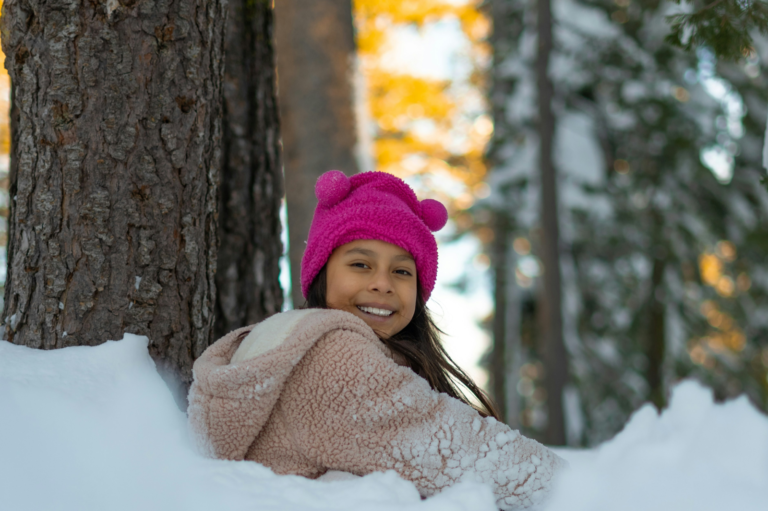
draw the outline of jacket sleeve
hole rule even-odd
[[[431,495],[459,481],[479,481],[490,485],[501,509],[514,509],[535,506],[543,500],[552,484],[553,475],[567,464],[545,447],[492,418],[482,418],[476,410],[458,400],[432,390],[428,383],[409,369],[398,365],[388,356],[383,345],[348,331],[336,330],[321,338],[298,365],[290,382],[291,394],[299,397],[283,410],[286,423],[296,447],[315,463],[330,470],[340,470],[360,475],[392,469],[406,479],[415,483],[422,495]]]

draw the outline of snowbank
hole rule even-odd
[[[321,482],[290,476],[277,476],[256,463],[209,460],[196,455],[187,438],[185,416],[179,411],[146,352],[147,339],[127,334],[124,341],[44,352],[0,342],[0,509],[12,511],[37,510],[214,510],[356,510],[454,510],[491,511],[496,509],[490,491],[483,485],[464,483],[422,502],[413,486],[392,473],[374,474],[355,481]],[[610,510],[701,511],[729,509],[763,510],[768,499],[768,421],[743,399],[715,406],[708,391],[690,382],[676,388],[670,409],[659,417],[650,406],[639,410],[616,438],[593,451],[561,451],[574,469],[563,477],[548,511]]]
[[[562,480],[548,511],[646,511],[650,509],[657,511],[721,511],[727,509],[743,511],[765,511],[768,507],[768,418],[756,411],[745,397],[719,405],[713,403],[711,392],[697,383],[689,381],[680,384],[673,390],[670,406],[659,416],[651,405],[646,405],[635,413],[619,435],[592,451],[583,452],[556,451],[571,462],[572,469]]]
[[[109,342],[97,347],[76,347],[44,352],[0,342],[0,508],[4,511],[51,511],[62,510],[95,511],[132,510],[192,511],[277,510],[286,511],[331,510],[424,511],[495,510],[494,500],[488,487],[465,483],[422,502],[414,486],[391,473],[374,474],[355,481],[319,482],[293,476],[280,477],[256,463],[209,460],[195,454],[186,434],[186,418],[178,409],[147,353],[147,338],[127,334],[122,342]]]

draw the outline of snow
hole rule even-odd
[[[600,186],[605,182],[604,160],[603,153],[594,134],[594,122],[587,114],[567,112],[559,116],[555,134],[555,149],[553,155],[558,171],[575,181],[593,186]]]
[[[257,463],[205,459],[195,452],[188,438],[185,415],[178,408],[147,352],[147,338],[126,334],[124,340],[93,347],[74,347],[51,351],[39,351],[0,341],[0,509],[16,511],[59,510],[182,510],[188,511],[273,510],[353,510],[402,511],[413,510],[492,511],[496,509],[490,489],[477,483],[462,483],[423,502],[412,484],[397,477],[394,472],[374,474],[353,481],[321,482],[294,476],[278,476]]]
[[[422,502],[414,486],[389,471],[350,481],[320,482],[293,476],[278,476],[256,463],[204,459],[194,451],[187,436],[186,422],[147,353],[147,338],[126,334],[123,340],[94,347],[74,347],[44,352],[0,342],[0,508],[17,511],[34,510],[253,510],[454,510],[491,511],[496,509],[489,488],[475,483],[462,483]],[[664,511],[738,509],[742,511],[763,510],[768,497],[768,421],[743,398],[715,405],[708,390],[690,381],[676,386],[669,409],[659,416],[649,405],[636,412],[619,436],[593,450],[557,452],[570,461],[573,469],[563,476],[547,511],[647,510]]]
[[[572,470],[563,479],[547,511],[653,510],[658,511],[675,510],[720,511],[724,509],[736,509],[740,511],[763,510],[768,499],[768,419],[755,410],[745,397],[722,404],[714,405],[710,391],[691,381],[685,381],[674,389],[669,408],[659,416],[651,405],[646,405],[635,413],[619,435],[592,451],[557,451],[571,462]]]

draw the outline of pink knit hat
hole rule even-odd
[[[306,299],[311,283],[325,264],[335,248],[355,240],[366,239],[380,240],[397,245],[410,253],[414,258],[424,301],[429,298],[436,282],[438,255],[436,242],[432,232],[440,230],[447,221],[447,209],[439,202],[428,198],[419,202],[413,190],[401,179],[383,172],[368,172],[357,174],[349,178],[340,171],[332,170],[321,175],[316,184],[315,191],[318,203],[309,232],[307,244],[302,261],[301,278],[302,293]]]

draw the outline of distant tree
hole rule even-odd
[[[222,89],[224,98],[223,141],[223,157],[220,188],[218,269],[216,275],[217,297],[214,337],[218,338],[236,328],[257,322],[281,310],[283,298],[279,280],[279,261],[282,251],[279,211],[283,190],[280,151],[280,127],[276,88],[273,8],[269,1],[231,0],[228,5],[228,23],[225,35],[225,69]]]
[[[597,68],[600,79],[596,88],[583,87],[570,101],[573,106],[592,113],[602,130],[609,178],[605,192],[612,202],[611,223],[593,214],[575,219],[574,253],[579,289],[582,293],[581,339],[594,345],[593,357],[613,341],[628,376],[634,369],[645,385],[627,377],[622,409],[642,395],[662,408],[671,383],[684,376],[695,376],[709,383],[720,397],[734,396],[746,390],[758,405],[765,402],[764,385],[757,374],[745,372],[745,367],[761,356],[765,341],[766,329],[751,311],[765,306],[765,284],[758,278],[765,270],[765,258],[759,255],[760,227],[768,214],[768,195],[759,185],[760,167],[731,161],[731,167],[711,162],[715,149],[727,160],[737,153],[744,129],[739,97],[727,91],[732,87],[715,74],[714,60],[706,52],[686,53],[665,47],[653,34],[661,23],[662,4],[657,11],[645,10],[642,18],[628,9],[625,18],[615,16],[621,29],[617,43],[604,43],[596,58],[607,66]],[[603,365],[611,368],[611,357],[605,349]],[[595,382],[594,376],[585,370],[581,380]],[[626,58],[630,47],[644,50]],[[613,377],[603,383],[618,389]],[[630,320],[623,324],[617,311]],[[594,427],[601,419],[589,418]],[[614,6],[604,8],[614,16]]]
[[[687,50],[697,49],[708,75],[716,69],[724,79],[721,83],[728,103],[742,101],[743,117],[733,133],[732,122],[723,117],[717,118],[718,138],[717,150],[732,160],[736,178],[745,179],[749,187],[760,179],[768,189],[768,179],[764,177],[766,144],[765,125],[768,96],[764,70],[768,62],[768,2],[757,0],[745,2],[723,0],[712,2],[689,13],[671,16],[673,31],[666,39],[672,44]],[[701,269],[710,286],[722,295],[729,282],[737,282],[738,293],[726,293],[725,312],[712,301],[705,302],[708,319],[727,324],[733,321],[744,326],[743,334],[747,340],[743,354],[739,358],[723,357],[723,344],[739,339],[740,328],[724,336],[717,333],[692,344],[699,365],[704,365],[703,377],[722,395],[731,395],[744,390],[757,405],[768,410],[768,346],[765,342],[767,324],[760,319],[768,312],[766,305],[767,269],[754,262],[763,260],[768,246],[768,232],[765,228],[765,215],[746,215],[747,230],[738,234],[741,242],[738,250],[715,250],[703,255]],[[745,212],[743,199],[738,201],[743,216]]]
[[[276,7],[277,62],[287,207],[293,306],[299,308],[304,302],[300,286],[300,269],[306,241],[316,202],[314,187],[317,178],[325,171],[336,169],[352,174],[358,171],[356,156],[357,128],[354,109],[354,95],[353,84],[355,53],[351,0],[314,0],[310,2],[295,0],[277,0]]]
[[[625,422],[630,413],[647,400],[664,407],[669,386],[682,376],[695,376],[710,383],[722,398],[746,390],[757,403],[764,403],[764,323],[755,312],[765,307],[764,257],[759,257],[760,226],[768,211],[768,200],[754,162],[743,166],[737,158],[732,176],[720,168],[717,174],[702,164],[716,145],[723,145],[719,154],[735,154],[738,144],[723,126],[735,123],[731,96],[712,93],[719,84],[703,54],[684,53],[663,43],[665,4],[644,8],[607,2],[577,4],[555,25],[552,76],[555,86],[555,164],[560,172],[564,330],[572,373],[565,393],[569,442],[593,444],[612,436]],[[494,17],[495,26],[524,26],[501,34],[495,61],[493,101],[496,123],[490,154],[493,167],[488,180],[497,194],[491,197],[493,208],[515,220],[506,234],[517,265],[508,266],[509,293],[521,309],[517,326],[524,359],[506,387],[521,391],[522,425],[527,432],[541,437],[547,421],[538,352],[525,325],[527,301],[540,280],[530,254],[539,255],[538,175],[534,172],[539,140],[530,96],[535,90],[535,19],[531,3],[512,1],[505,17]],[[744,141],[744,151],[753,145],[754,137]]]
[[[543,356],[547,397],[547,430],[545,441],[551,445],[562,445],[566,444],[563,404],[563,394],[568,377],[568,362],[563,339],[561,266],[560,255],[561,249],[559,220],[558,181],[553,159],[555,122],[553,112],[554,89],[549,72],[553,44],[552,27],[553,23],[550,0],[537,0],[537,44],[536,67],[537,103],[538,108],[537,131],[539,140],[538,163],[540,176],[541,194],[540,202],[541,256],[544,268],[541,302],[541,348]]]
[[[744,349],[735,357],[722,350],[718,341],[729,340],[716,335],[697,340],[699,365],[695,368],[724,398],[744,391],[756,405],[768,411],[768,293],[768,266],[765,262],[765,255],[768,251],[768,198],[756,184],[761,178],[766,185],[763,156],[768,105],[768,37],[757,35],[753,39],[754,51],[741,61],[704,60],[711,65],[728,88],[728,101],[740,100],[743,105],[741,123],[734,126],[722,118],[715,121],[723,144],[719,148],[722,152],[733,156],[733,184],[726,200],[732,203],[734,212],[742,216],[745,228],[737,230],[733,228],[729,238],[733,240],[735,252],[723,251],[724,245],[710,250],[703,262],[714,263],[709,269],[707,295],[718,306],[707,310],[712,320],[727,323],[731,319],[744,335]],[[731,289],[730,283],[735,283],[732,293],[726,293]],[[754,202],[758,202],[762,208],[754,208]]]
[[[489,389],[502,416],[511,427],[522,428],[520,400],[515,386],[522,359],[521,318],[520,294],[516,284],[516,259],[512,244],[511,234],[519,230],[513,207],[506,207],[502,202],[509,197],[509,188],[496,188],[496,193],[491,196],[493,216],[492,230],[496,233],[488,247],[493,275],[493,289],[494,311],[491,328],[493,343],[487,362],[489,374]],[[526,25],[522,15],[523,3],[492,1],[485,5],[494,28],[489,36],[489,43],[493,49],[488,92],[494,127],[494,134],[487,151],[486,160],[490,171],[489,180],[492,184],[499,174],[498,167],[504,164],[505,156],[499,151],[503,146],[500,142],[514,136],[506,119],[506,110],[499,105],[503,100],[511,95],[516,85],[515,81],[509,80],[502,67],[508,55],[514,48]]]

